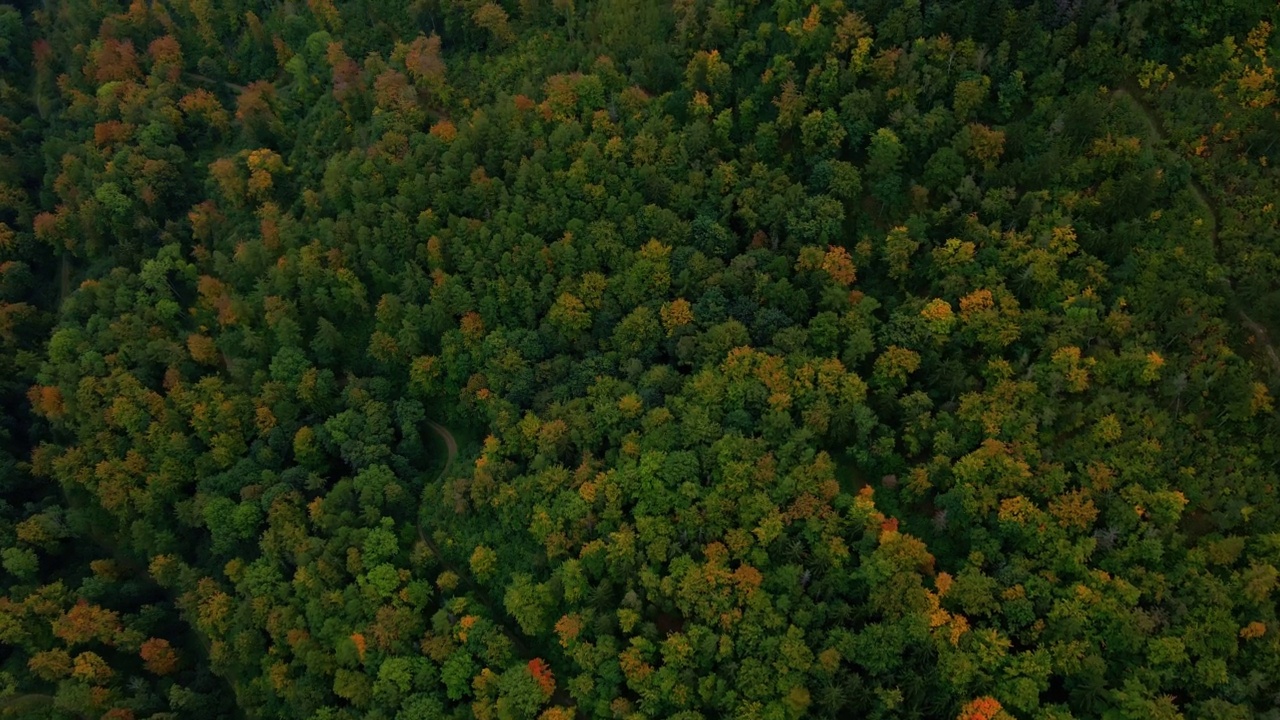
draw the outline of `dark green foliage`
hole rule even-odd
[[[1265,2],[860,2],[491,2],[119,3],[71,2],[0,13],[0,716],[138,718],[748,718],[1280,717],[1278,420],[1280,255],[1274,9]]]

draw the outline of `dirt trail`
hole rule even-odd
[[[196,73],[188,72],[184,74],[189,78],[207,84],[221,85],[238,93],[242,93],[246,90],[246,86],[233,83],[226,81],[221,81]]]
[[[1235,309],[1240,322],[1254,337],[1255,343],[1265,351],[1275,372],[1280,374],[1280,355],[1271,340],[1267,329],[1247,314],[1228,277],[1222,276],[1220,280],[1230,303]],[[1189,185],[1193,195],[1209,214],[1211,224],[1210,229],[1213,253],[1216,261],[1221,265],[1221,247],[1219,235],[1220,221],[1220,212],[1217,204],[1206,191],[1198,179],[1192,175]],[[1114,89],[1113,94],[1118,97],[1124,97],[1136,107],[1145,121],[1151,135],[1163,142],[1167,142],[1167,135],[1159,118],[1152,109],[1143,102],[1136,91],[1126,87]]]
[[[456,439],[448,428],[431,420],[426,420],[428,426],[442,439],[446,446],[447,455],[445,464],[435,481],[437,483],[441,482],[449,473],[458,454],[458,444]],[[427,536],[421,523],[421,513],[419,512],[417,527],[419,539],[426,544],[437,557],[443,558],[438,547],[433,540]]]
[[[28,694],[11,696],[0,701],[0,715],[8,715],[12,712],[21,715],[28,715],[33,713],[41,707],[53,706],[55,700],[54,695],[30,693]],[[78,717],[87,717],[80,714]]]
[[[433,421],[428,420],[427,423],[441,438],[445,443],[447,451],[447,456],[445,465],[438,477],[437,482],[445,477],[450,470],[458,454],[458,444],[454,436],[447,428]]]
[[[1243,324],[1250,330],[1269,356],[1273,366],[1278,373],[1280,373],[1280,355],[1272,342],[1270,341],[1268,332],[1265,327],[1256,321],[1251,317],[1242,309],[1238,309],[1237,312]]]
[[[70,284],[71,280],[71,274],[70,263],[67,250],[61,254],[60,262],[59,277],[59,306],[71,292]]]
[[[426,533],[422,523],[422,514],[420,508],[416,525],[418,537],[445,568],[457,575],[463,585],[471,591],[512,644],[515,651],[519,656],[532,660],[534,655],[518,634],[511,630],[498,612],[497,607],[485,589],[479,586],[465,569],[456,567],[446,559],[436,541]],[[426,423],[445,443],[447,455],[445,465],[434,481],[438,483],[445,479],[451,470],[459,450],[457,440],[448,428],[428,419]],[[568,707],[576,705],[562,687],[558,687],[552,698],[553,703]]]

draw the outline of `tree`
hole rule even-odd
[[[924,3],[811,4],[494,2],[266,4],[249,13],[203,0],[58,4],[30,13],[0,9],[0,534],[0,669],[14,714],[344,718],[789,717],[1264,717],[1275,708],[1276,456],[1270,301],[1277,291],[1273,3],[1250,0],[1197,3]]]
[[[901,201],[901,186],[903,181],[900,173],[905,154],[905,150],[899,138],[891,129],[881,128],[872,136],[868,152],[866,171],[868,186],[874,196],[886,207],[895,207]]]
[[[407,46],[404,60],[405,66],[416,83],[424,84],[436,91],[445,81],[445,64],[441,56],[441,38],[437,35],[428,36],[420,35]]]
[[[168,640],[155,638],[151,638],[141,644],[140,654],[148,671],[161,676],[172,674],[178,667],[178,656],[171,647]]]
[[[489,32],[495,42],[500,45],[511,43],[515,38],[515,34],[510,28],[506,11],[499,4],[492,2],[486,2],[474,10],[472,18],[477,26]]]

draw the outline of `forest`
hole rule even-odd
[[[569,720],[586,719],[1280,720],[1280,173],[1280,7],[1272,0],[81,0],[0,3],[0,717],[40,720]]]

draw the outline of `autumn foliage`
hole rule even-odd
[[[172,674],[178,667],[178,657],[168,640],[164,639],[151,638],[141,644],[140,655],[148,671],[160,676]]]
[[[957,720],[994,720],[1002,715],[1002,705],[992,697],[981,697],[966,704],[959,715]]]
[[[556,684],[554,675],[545,661],[540,658],[534,658],[528,662],[528,671],[546,696],[551,696],[554,692]]]
[[[62,1],[0,5],[0,715],[39,718],[598,718],[1271,718],[1280,692],[1279,444],[1280,198],[1274,2],[993,2],[340,2]]]
[[[71,645],[78,645],[93,642],[113,644],[120,629],[120,621],[117,613],[92,604],[85,600],[81,600],[51,623],[54,635]]]

